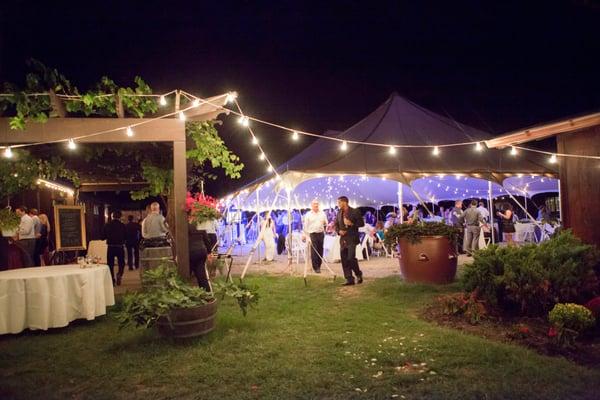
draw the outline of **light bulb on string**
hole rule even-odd
[[[433,149],[432,153],[434,156],[438,156],[440,154],[440,150],[439,150],[438,146],[435,146]]]
[[[74,150],[78,147],[73,139],[69,139],[67,145],[68,149],[70,150]]]
[[[557,158],[555,154],[552,154],[549,159],[549,162],[553,164],[557,163]]]
[[[238,123],[245,127],[248,127],[249,125],[249,118],[247,116],[243,116],[243,115],[238,118]]]
[[[164,95],[161,95],[160,98],[159,103],[161,106],[165,106],[167,103]]]
[[[340,147],[342,151],[346,151],[347,149],[347,143],[346,141],[342,141],[342,143]]]
[[[5,148],[3,155],[6,158],[11,158],[13,157],[13,153],[11,147],[9,146]]]
[[[478,141],[475,145],[475,150],[479,152],[481,152],[483,149],[483,145],[479,142]]]
[[[255,136],[253,136],[252,139],[252,144],[256,146],[257,145],[259,144],[259,141],[257,137]]]
[[[394,146],[390,146],[389,149],[389,154],[391,155],[395,155],[396,153],[396,148]]]
[[[511,146],[511,150],[510,153],[512,156],[516,156],[517,154],[517,149],[513,146]]]
[[[193,108],[194,107],[198,107],[200,104],[200,100],[198,99],[194,99],[192,103]]]
[[[299,139],[299,135],[297,131],[293,131],[292,135],[292,139],[295,141],[298,141]]]
[[[267,168],[268,173],[269,172],[272,172],[273,171],[273,167],[270,163]]]
[[[265,156],[264,152],[261,152],[260,156],[259,154],[259,159],[261,160],[265,160]]]
[[[227,104],[231,103],[237,98],[237,94],[234,92],[229,92],[226,97],[225,104]]]
[[[186,119],[186,117],[183,111],[180,111],[179,114],[179,120],[181,121],[185,121]]]
[[[134,133],[131,127],[127,127],[126,131],[126,135],[129,137],[133,137],[134,135]]]

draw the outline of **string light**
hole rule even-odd
[[[164,95],[161,95],[159,101],[159,103],[161,106],[165,106],[167,103]]]
[[[261,152],[260,156],[259,154],[259,159],[261,160],[265,160],[265,156],[264,152]]]
[[[557,163],[557,158],[555,154],[552,154],[549,159],[549,162],[553,164]]]
[[[225,104],[228,104],[233,102],[237,97],[237,93],[233,92],[229,92],[226,97]]]
[[[438,156],[440,152],[439,148],[436,146],[435,146],[432,152],[432,153],[434,156]]]
[[[513,146],[511,146],[511,150],[510,153],[512,156],[516,156],[517,154],[517,149]]]
[[[194,99],[192,103],[193,108],[194,107],[198,107],[200,104],[200,100],[198,99]]]
[[[345,141],[343,141],[340,147],[342,151],[346,151],[347,149],[347,142]]]
[[[270,163],[267,168],[268,172],[272,172],[273,171],[273,167]]]
[[[69,150],[74,150],[78,147],[73,139],[69,139],[68,142],[67,146]]]
[[[13,157],[13,153],[11,147],[9,146],[7,147],[6,147],[3,154],[5,158],[9,158],[9,159]]]
[[[479,152],[481,152],[483,149],[483,145],[479,142],[477,142],[475,146],[475,150]]]
[[[127,127],[126,131],[126,135],[129,137],[133,137],[134,135],[134,133],[131,127]]]
[[[181,121],[185,121],[186,119],[186,117],[183,111],[180,111],[179,114],[179,120]]]
[[[299,140],[299,136],[298,132],[294,130],[292,134],[292,139],[295,141]]]
[[[249,125],[249,118],[247,116],[243,116],[243,115],[238,118],[238,123],[245,127],[248,127]]]
[[[257,145],[259,144],[259,141],[257,137],[255,136],[253,136],[252,140],[252,144],[256,146]]]
[[[389,149],[389,154],[391,155],[395,155],[396,153],[396,148],[394,146],[390,146]]]

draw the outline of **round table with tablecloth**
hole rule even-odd
[[[108,267],[104,265],[89,266],[85,268],[75,265],[55,266],[26,268],[4,271],[0,271],[0,334],[18,333],[26,329],[41,330],[66,326],[72,321],[78,319],[92,320],[96,317],[106,314],[106,307],[115,304],[114,294],[111,276]]]

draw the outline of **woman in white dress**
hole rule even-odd
[[[263,241],[265,246],[265,259],[268,261],[273,261],[275,252],[275,240],[276,236],[275,229],[275,225],[269,213],[261,224],[261,229],[259,239]]]

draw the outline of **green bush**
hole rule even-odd
[[[460,233],[459,229],[441,222],[420,222],[409,224],[410,223],[397,224],[392,226],[385,231],[385,246],[395,246],[399,239],[405,238],[411,243],[418,243],[421,241],[420,237],[425,236],[444,236],[448,238],[452,244],[454,246]]]
[[[590,310],[583,306],[571,303],[566,304],[556,304],[548,315],[549,322],[552,323],[556,330],[556,340],[558,345],[562,347],[570,347],[574,346],[575,341],[580,334],[595,325],[595,319]]]
[[[597,249],[593,246],[584,244],[569,231],[564,231],[555,237],[538,245],[528,245],[517,247],[505,247],[491,246],[476,253],[472,264],[466,265],[460,280],[463,287],[467,292],[477,291],[478,295],[488,304],[498,307],[506,311],[515,311],[523,315],[543,315],[556,304],[569,302],[582,303],[598,294],[600,290],[598,268],[600,258]]]

